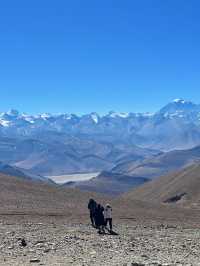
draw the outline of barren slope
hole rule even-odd
[[[163,176],[157,179],[147,183],[142,186],[138,188],[133,190],[125,195],[123,196],[127,199],[134,199],[151,202],[164,203],[174,203],[185,206],[195,207],[200,208],[200,164],[195,164],[186,168],[181,171],[165,176]]]
[[[161,176],[188,166],[200,161],[200,148],[199,146],[192,149],[186,150],[176,150],[158,155],[152,158],[144,160],[142,163],[140,163],[133,161],[129,161],[119,165],[113,169],[114,172],[126,174],[132,176],[142,177],[147,178],[153,179],[153,178]]]
[[[87,211],[87,204],[90,197],[94,197],[101,202],[103,202],[103,196],[100,196],[94,193],[82,192],[76,189],[69,189],[61,188],[55,185],[48,184],[40,182],[35,182],[1,174],[0,175],[0,215],[7,214],[30,214],[47,215],[49,214],[64,215],[67,217],[78,217],[86,215]]]

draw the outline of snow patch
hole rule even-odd
[[[6,120],[1,119],[0,121],[0,125],[2,125],[4,127],[9,127],[11,124],[11,122]]]
[[[32,124],[36,123],[35,122],[34,117],[23,113],[21,116],[23,120],[24,120]]]
[[[189,102],[182,99],[174,99],[173,102],[175,103],[179,103],[184,104]]]
[[[99,121],[99,117],[96,113],[92,113],[91,116],[92,120],[97,124]]]
[[[129,117],[129,113],[121,113],[123,112],[119,113],[115,112],[110,112],[109,115],[110,117],[114,118],[118,117],[125,118]]]
[[[72,115],[70,114],[71,115],[66,114],[65,117],[66,120],[71,120],[72,119]]]
[[[156,114],[154,113],[147,112],[142,114],[144,115],[142,116],[147,117],[152,117]]]
[[[52,115],[48,113],[44,113],[40,115],[41,118],[45,120],[51,117],[52,117]]]
[[[136,118],[141,117],[148,117],[146,118],[151,117],[152,117],[156,114],[154,113],[147,112],[145,113],[135,113],[135,117],[138,117]]]

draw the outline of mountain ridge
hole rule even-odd
[[[200,180],[199,176],[200,170],[200,163],[196,163],[181,170],[171,173],[167,175],[164,175],[143,185],[138,188],[134,189],[123,195],[126,199],[139,200],[151,202],[155,202],[161,204],[170,204],[179,205],[185,207],[199,208],[200,194],[200,189],[199,191],[200,184]]]
[[[0,161],[11,166],[26,170],[33,174],[45,176],[87,172],[94,172],[109,171],[122,165],[131,164],[132,160],[137,165],[158,155],[174,150],[190,149],[200,145],[200,105],[181,99],[176,99],[155,113],[117,113],[113,111],[107,114],[102,116],[94,112],[90,114],[79,116],[72,114],[64,114],[52,115],[47,113],[33,116],[24,114],[20,114],[17,110],[11,110],[0,114]],[[137,174],[136,177],[148,178],[145,175]],[[122,171],[124,175],[127,175],[126,171]],[[115,172],[122,172],[118,170]]]
[[[0,114],[0,135],[5,137],[11,137],[38,138],[42,131],[48,134],[60,134],[69,135],[101,141],[111,142],[113,143],[123,139],[129,143],[139,146],[143,148],[148,148],[166,151],[174,149],[184,149],[194,147],[200,144],[200,105],[180,99],[176,99],[162,108],[158,112],[152,113],[119,113],[112,111],[107,114],[103,115],[93,112],[89,114],[80,115],[70,114],[59,114],[53,115],[46,113],[38,115],[33,115],[21,114],[16,110],[11,110]],[[175,133],[172,140],[172,131]]]

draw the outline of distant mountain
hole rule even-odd
[[[140,187],[129,192],[123,196],[127,200],[140,200],[144,201],[160,203],[169,204],[177,204],[185,206],[199,208],[200,194],[200,164],[195,164],[177,172],[169,174],[170,175],[163,176],[157,179],[147,183]]]
[[[32,173],[23,169],[22,169],[8,165],[9,164],[5,164],[1,162],[0,163],[0,174],[3,174],[13,176],[20,178],[24,180],[31,180],[40,181],[44,182],[53,183],[50,179],[43,177],[39,175],[35,175]]]
[[[58,175],[70,173],[95,172],[100,172],[104,170],[110,170],[117,164],[131,158],[137,160],[142,160],[159,152],[147,149],[139,148],[134,145],[123,144],[123,143],[114,144],[107,142],[99,142],[85,138],[74,137],[58,133],[47,132],[43,132],[33,139],[34,138],[14,138],[0,137],[0,159],[3,163],[11,165],[30,172],[32,174],[45,176],[54,175]]]
[[[162,108],[157,113],[117,113],[112,111],[105,115],[101,116],[94,112],[90,114],[79,116],[72,114],[64,114],[52,115],[47,113],[39,115],[34,115],[20,114],[17,110],[13,110],[0,114],[0,135],[6,137],[14,137],[38,138],[42,134],[48,139],[49,134],[63,134],[96,141],[102,141],[114,143],[122,140],[128,143],[145,148],[158,149],[165,151],[176,149],[187,149],[195,146],[200,145],[200,105],[181,99],[177,99]]]
[[[158,112],[153,115],[150,120],[147,121],[144,126],[140,128],[137,134],[142,138],[137,144],[143,147],[149,147],[166,151],[177,149],[188,149],[195,146],[199,145],[200,127],[200,105],[193,104],[192,102],[186,101],[179,99],[177,99],[172,102],[168,104],[164,107]]]
[[[26,178],[26,175],[21,171],[17,168],[15,167],[13,167],[9,165],[5,164],[1,162],[0,163],[0,173],[10,175],[14,175],[18,177],[25,178]]]
[[[186,101],[182,99],[175,99],[174,101],[168,104],[159,111],[160,114],[163,114],[167,116],[167,115],[172,116],[177,116],[182,117],[188,115],[195,114],[199,115],[198,114],[200,111],[200,105],[197,105],[190,101]]]
[[[90,191],[106,194],[113,195],[118,195],[124,192],[126,192],[133,188],[137,187],[144,184],[144,183],[150,181],[146,178],[138,177],[133,177],[116,173],[109,172],[103,171],[100,175],[90,180],[86,181],[74,182],[70,182],[63,185],[64,187],[68,187],[77,188],[81,190]]]
[[[149,163],[144,160],[152,159],[154,156],[159,155],[162,161],[162,153],[174,150],[190,149],[200,145],[200,105],[180,99],[176,99],[154,114],[150,113],[119,113],[112,111],[107,114],[102,116],[94,112],[93,113],[80,116],[73,114],[62,114],[54,115],[46,113],[38,115],[31,115],[20,113],[16,110],[11,110],[0,114],[0,160],[4,163],[30,172],[35,175],[57,175],[70,173],[110,171],[114,168],[114,172],[119,172],[125,175],[133,174],[132,170],[136,171],[135,167],[144,163]],[[147,178],[138,172],[136,176]],[[163,174],[167,168],[163,166]],[[155,175],[162,173],[160,169]],[[170,168],[174,169],[173,164]],[[137,171],[142,169],[138,167]],[[150,177],[152,169],[149,173]]]
[[[148,158],[143,160],[139,159],[125,160],[124,162],[120,163],[111,170],[109,171],[104,171],[99,175],[91,180],[87,181],[78,182],[74,182],[66,185],[72,187],[76,187],[85,190],[92,191],[117,195],[142,185],[147,182],[160,177],[161,176],[169,174],[194,164],[195,163],[200,163],[200,146],[187,150],[176,150],[169,152],[156,154]]]
[[[180,169],[188,166],[200,161],[200,146],[187,150],[176,150],[156,155],[154,157],[147,159],[143,160],[142,162],[138,162],[134,160],[131,160],[118,165],[112,169],[112,172],[116,172],[121,174],[138,177],[142,177],[150,179],[153,179],[162,175],[166,175],[168,173],[179,170]]]

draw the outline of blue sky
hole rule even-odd
[[[110,110],[123,111],[154,111],[173,99],[181,97],[200,103],[200,10],[200,2],[196,0],[127,0],[123,1],[115,0],[69,0],[37,0],[31,1],[23,0],[7,0],[0,3],[0,94],[1,100],[0,111],[15,108],[29,113],[50,112],[57,113],[62,112],[85,113],[93,111],[104,113]]]

